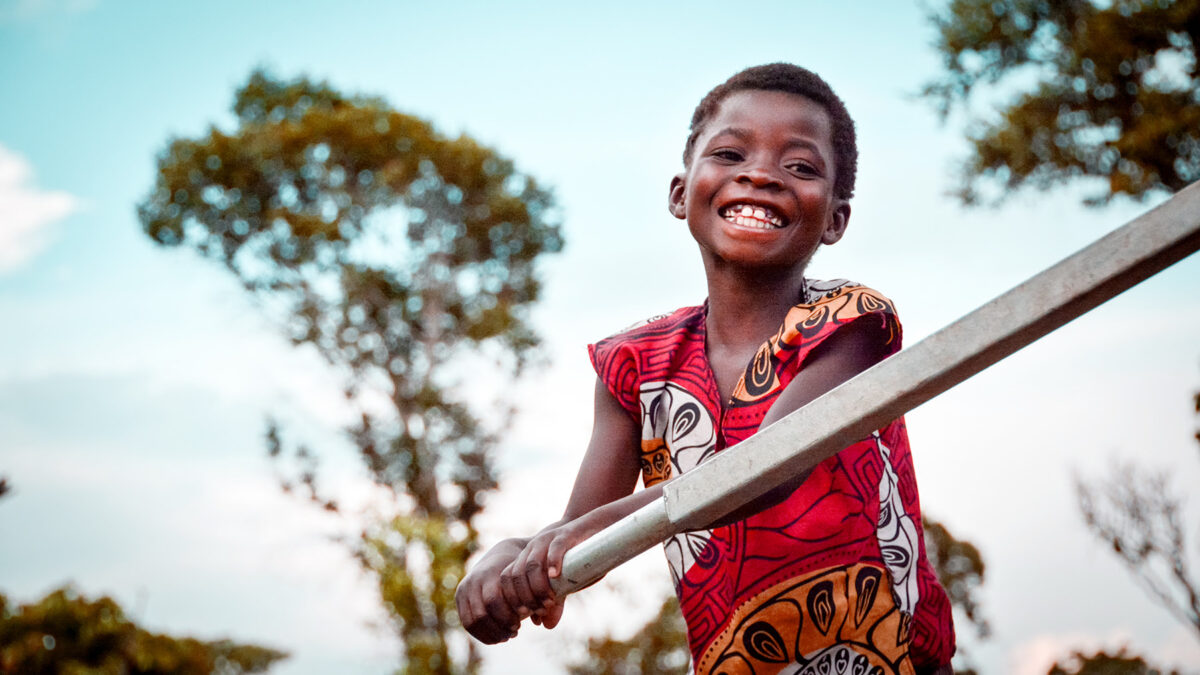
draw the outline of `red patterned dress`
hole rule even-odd
[[[686,623],[695,673],[912,673],[914,668],[948,664],[955,648],[950,604],[925,555],[916,482],[904,422],[900,418],[820,464],[800,487],[784,502],[735,524],[674,536],[664,546]],[[901,328],[890,301],[870,288],[844,281],[808,281],[802,303],[791,308],[778,332],[763,343],[724,406],[705,353],[706,306],[684,308],[626,330],[589,347],[593,363],[602,381],[642,428],[641,464],[646,487],[692,469],[706,458],[753,435],[776,397],[802,368],[811,349],[854,320],[880,322],[892,352],[900,348]]]

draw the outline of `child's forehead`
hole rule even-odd
[[[705,135],[709,137],[726,133],[737,135],[771,132],[791,132],[831,144],[832,124],[830,115],[824,106],[805,96],[788,92],[769,90],[747,89],[732,92],[721,100],[713,116],[706,126]]]

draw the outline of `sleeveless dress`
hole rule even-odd
[[[694,672],[703,675],[722,673],[913,673],[915,668],[948,664],[955,649],[950,603],[925,555],[916,482],[904,422],[900,418],[817,466],[809,477],[786,501],[728,526],[680,534],[663,543],[687,627]],[[876,321],[884,330],[891,354],[900,348],[901,328],[891,301],[867,287],[845,281],[806,281],[802,302],[789,310],[780,329],[761,345],[728,401],[722,404],[705,351],[706,305],[684,308],[639,324],[588,347],[600,380],[642,428],[640,458],[645,487],[691,470],[707,458],[755,434],[770,405],[800,370],[812,348],[854,321]]]

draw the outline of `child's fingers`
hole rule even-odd
[[[562,573],[562,564],[565,553],[575,544],[564,537],[557,537],[548,545],[547,556],[547,562],[548,568],[547,573],[549,578],[558,578]]]
[[[554,596],[549,581],[547,556],[548,548],[557,537],[544,541],[537,541],[531,547],[530,555],[525,562],[524,572],[526,585],[535,603],[531,608],[535,611],[542,610],[547,600],[552,600]]]
[[[494,589],[480,597],[479,601],[483,608],[484,613],[479,622],[483,630],[488,632],[491,636],[491,643],[503,642],[514,636],[519,626],[519,621],[500,595],[498,589],[498,579],[494,584]],[[495,601],[499,598],[500,602]]]
[[[530,593],[533,597],[535,603],[532,607],[535,612],[539,612],[553,602],[554,598],[553,590],[550,585],[545,562],[541,561],[531,561],[526,569],[525,581]]]
[[[505,641],[514,635],[512,627],[497,621],[487,610],[486,603],[478,588],[470,588],[456,598],[460,619],[465,629],[477,639],[486,644],[495,644]]]
[[[527,616],[540,606],[538,600],[530,591],[525,571],[528,564],[527,551],[523,553],[507,567],[502,576],[505,596],[515,599],[513,605],[519,612],[522,617]]]
[[[555,603],[553,606],[547,609],[541,619],[541,625],[548,629],[551,629],[557,626],[561,619],[565,605],[562,603]]]
[[[516,568],[517,563],[513,562],[505,571],[501,579],[501,586],[504,597],[516,615],[517,620],[523,620],[531,615],[533,601],[524,586],[524,581],[522,576]]]
[[[498,625],[502,626],[506,633],[514,632],[519,625],[520,618],[512,607],[502,590],[499,577],[487,580],[483,587],[482,602],[487,613]]]
[[[499,582],[499,586],[502,596],[514,615],[516,621],[519,621],[529,615],[527,611],[523,611],[523,602],[516,591],[508,569],[507,567],[502,573]]]
[[[468,632],[477,639],[486,644],[496,644],[504,642],[515,636],[515,632],[511,627],[502,625],[490,617],[484,616],[466,625]]]

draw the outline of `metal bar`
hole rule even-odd
[[[666,499],[659,499],[642,507],[569,550],[563,560],[563,572],[561,576],[550,581],[558,597],[573,592],[589,585],[602,577],[609,571],[681,531],[668,517]]]
[[[901,351],[687,473],[665,484],[663,498],[605,529],[567,553],[562,576],[554,582],[559,596],[586,586],[620,564],[674,534],[703,527],[824,460],[887,423],[1122,292],[1200,249],[1200,183],[1185,188],[1166,202],[1028,280],[910,348]]]

